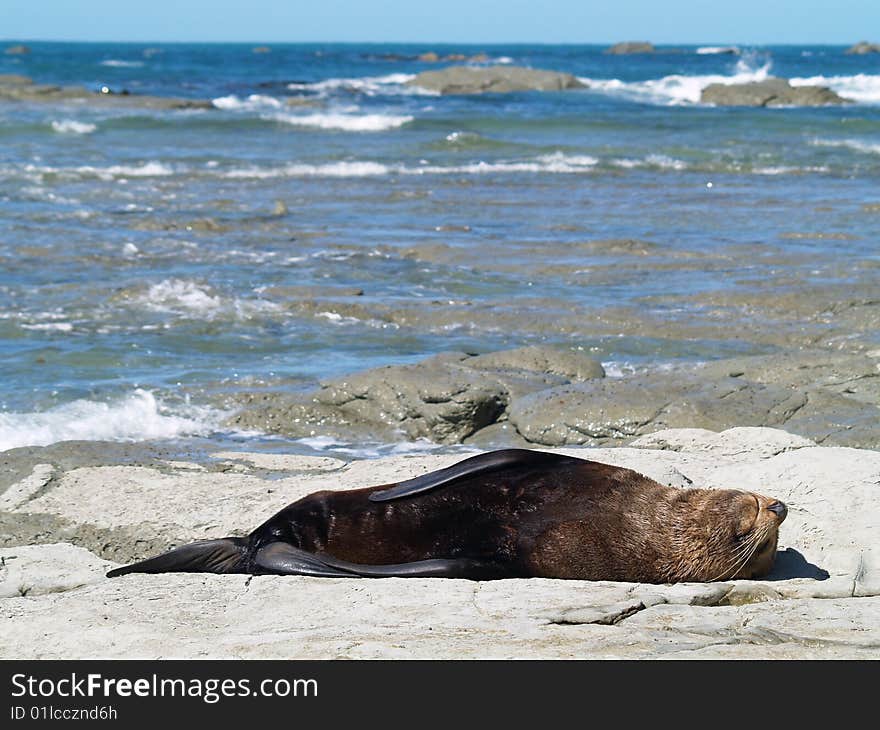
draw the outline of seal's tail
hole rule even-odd
[[[248,539],[243,538],[230,537],[222,539],[204,540],[180,547],[155,557],[136,563],[111,570],[106,575],[111,578],[131,573],[196,572],[219,573],[246,573]]]

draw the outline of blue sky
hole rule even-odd
[[[468,42],[599,43],[642,38],[657,43],[854,43],[872,32],[880,42],[880,0],[734,0],[605,0],[446,0],[437,3],[414,0],[304,0],[152,0],[143,3],[126,0],[0,0],[0,37],[7,39],[171,41],[234,41],[259,42],[358,41]]]

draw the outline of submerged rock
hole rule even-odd
[[[32,51],[28,46],[21,44],[7,47],[3,52],[7,55],[24,55],[28,54]]]
[[[511,66],[493,66],[481,68],[465,66],[453,66],[436,71],[426,71],[419,74],[407,84],[443,94],[461,94],[498,93],[533,90],[542,91],[555,91],[586,87],[573,74]]]
[[[700,102],[720,106],[741,106],[764,107],[787,106],[821,106],[833,104],[844,104],[849,102],[827,87],[817,86],[792,86],[786,78],[769,78],[763,81],[738,84],[727,84],[715,83],[703,88]]]
[[[654,53],[656,50],[652,43],[644,41],[628,41],[626,42],[620,42],[605,50],[603,53],[617,55]]]

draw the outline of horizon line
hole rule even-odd
[[[871,43],[863,39],[851,42],[801,42],[795,41],[775,42],[727,41],[708,40],[702,41],[647,41],[643,39],[637,39],[606,41],[473,41],[469,40],[457,41],[442,40],[428,41],[400,40],[211,40],[183,40],[81,39],[59,38],[2,38],[0,44],[17,43],[108,43],[131,44],[227,44],[250,45],[304,45],[319,44],[342,45],[447,45],[498,46],[502,45],[557,46],[612,46],[618,43],[637,42],[647,42],[656,47],[682,46],[850,46],[859,43]]]

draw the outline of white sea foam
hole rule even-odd
[[[180,279],[166,279],[151,286],[144,292],[135,298],[135,301],[153,311],[189,316],[197,316],[209,319],[221,317],[233,317],[237,319],[248,319],[256,315],[280,311],[280,305],[261,299],[224,298],[213,293],[206,287],[190,280]]]
[[[418,95],[435,96],[439,93],[406,84],[414,78],[416,74],[394,73],[383,76],[373,77],[341,78],[330,78],[318,82],[304,83],[288,83],[288,89],[296,91],[304,91],[316,93],[325,96],[336,91],[347,91],[353,93],[360,93],[367,96],[386,95]]]
[[[85,166],[80,166],[73,168],[56,168],[49,166],[26,165],[26,170],[43,174],[57,174],[63,176],[93,176],[103,180],[111,180],[115,178],[144,177],[153,177],[168,176],[174,174],[174,170],[169,166],[156,161],[151,161],[136,165],[113,165],[105,167]]]
[[[224,413],[205,408],[188,407],[186,412],[175,414],[161,404],[151,392],[139,389],[111,403],[83,400],[78,400],[41,412],[19,413],[12,412],[0,413],[0,451],[23,446],[41,446],[68,440],[102,440],[125,441],[209,434],[218,428]]]
[[[705,46],[697,48],[696,53],[699,55],[734,54],[739,55],[741,51],[737,46]]]
[[[95,132],[97,128],[96,124],[81,122],[74,120],[65,119],[61,120],[52,121],[51,126],[55,132],[66,134],[89,134]]]
[[[615,166],[629,169],[636,168],[650,167],[664,169],[683,170],[688,168],[688,164],[684,161],[661,154],[653,153],[643,158],[622,158],[611,160],[611,164]]]
[[[771,63],[767,63],[758,68],[751,67],[745,59],[741,59],[736,66],[735,73],[731,75],[712,74],[704,75],[673,75],[651,80],[632,82],[626,82],[619,79],[594,79],[586,77],[579,79],[593,90],[630,99],[636,101],[669,106],[699,103],[702,90],[707,86],[714,83],[727,84],[738,84],[765,80],[769,74]]]
[[[267,168],[258,167],[240,168],[226,171],[220,174],[226,178],[257,179],[292,177],[334,177],[351,178],[387,175],[392,170],[388,166],[379,163],[366,161],[342,161],[315,165],[294,163],[279,167]]]
[[[795,174],[818,173],[830,172],[830,169],[826,166],[787,166],[782,165],[778,166],[765,166],[755,167],[750,170],[753,174],[766,175]]]
[[[144,67],[144,61],[131,61],[115,59],[109,59],[107,60],[101,61],[99,65],[107,67],[134,68]]]
[[[837,140],[817,138],[810,141],[810,144],[814,146],[833,147],[841,147],[868,154],[880,154],[880,142],[872,142],[856,139],[835,139]]]
[[[212,100],[213,106],[221,110],[238,111],[262,111],[268,109],[278,109],[283,107],[283,103],[279,100],[271,96],[258,94],[253,94],[243,99],[235,95],[219,97]]]
[[[327,113],[297,114],[280,113],[265,116],[265,118],[297,126],[334,130],[358,132],[371,132],[384,131],[397,128],[413,120],[413,116],[399,115],[371,114],[360,115],[345,113]]]
[[[20,325],[24,329],[39,331],[46,331],[69,332],[73,330],[73,324],[69,322],[50,322],[46,323],[26,324]]]
[[[880,103],[880,75],[859,74],[848,76],[829,76],[797,77],[789,79],[792,86],[816,85],[829,87],[843,98],[865,104],[875,104]]]
[[[529,159],[492,162],[479,161],[467,164],[442,166],[425,163],[417,166],[399,165],[390,165],[369,161],[346,161],[316,165],[308,164],[293,164],[272,168],[243,168],[228,170],[222,173],[223,177],[236,178],[317,177],[369,177],[393,174],[408,175],[481,174],[527,172],[567,173],[571,174],[591,171],[598,163],[598,158],[585,155],[567,155],[557,152]]]
[[[323,436],[298,438],[295,442],[301,444],[317,451],[330,451],[351,456],[355,458],[369,459],[392,455],[415,454],[430,453],[440,451],[447,452],[451,448],[423,438],[412,441],[405,441],[398,443],[390,443],[354,444]],[[477,451],[472,447],[460,446],[454,449],[454,453],[469,454]]]
[[[212,295],[193,281],[176,279],[167,279],[153,285],[140,297],[140,301],[150,309],[163,312],[185,312],[207,314],[220,308],[222,304],[221,298]]]

